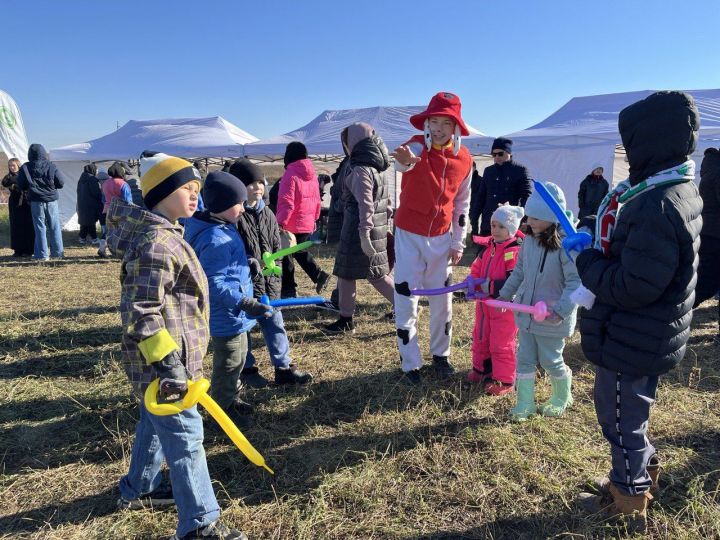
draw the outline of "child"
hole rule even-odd
[[[160,399],[177,400],[187,392],[188,378],[195,380],[202,376],[202,362],[208,345],[208,283],[194,252],[182,237],[182,229],[175,225],[175,221],[194,212],[200,184],[188,162],[165,154],[158,154],[150,159],[144,159],[141,183],[145,204],[153,211],[147,211],[118,199],[113,201],[107,216],[109,244],[113,252],[123,257],[121,269],[122,290],[120,308],[123,326],[122,347],[124,368],[140,399],[140,415],[128,473],[121,479],[118,506],[122,508],[158,507],[176,505],[179,519],[175,539],[211,538],[218,539],[246,539],[244,534],[227,528],[219,521],[220,511],[211,483],[203,447],[203,423],[196,406],[170,416],[156,416],[145,410],[142,397],[152,379],[160,378]],[[161,466],[164,458],[169,468],[172,487],[162,484]]]
[[[238,159],[230,166],[229,173],[236,177],[246,186],[248,197],[244,210],[237,224],[239,233],[243,240],[248,259],[250,263],[254,298],[259,299],[262,295],[266,295],[272,300],[280,299],[281,279],[277,275],[263,276],[260,262],[263,252],[275,253],[280,249],[280,240],[279,229],[275,216],[265,204],[263,197],[265,189],[265,179],[260,167],[246,159]],[[262,331],[275,372],[275,384],[306,384],[312,381],[312,375],[297,369],[289,355],[289,345],[281,311],[275,310],[271,318],[259,318],[258,322]],[[267,385],[267,380],[260,374],[252,351],[251,334],[247,333],[248,343],[247,359],[240,376],[242,382],[254,388],[261,388]]]
[[[535,378],[536,364],[540,364],[551,377],[552,397],[540,407],[540,413],[546,416],[560,416],[572,402],[571,389],[571,371],[564,362],[562,354],[566,338],[572,335],[575,326],[576,306],[569,297],[581,284],[575,265],[561,246],[561,234],[556,216],[536,191],[526,201],[525,213],[528,217],[527,223],[532,232],[524,241],[519,253],[516,267],[500,291],[499,298],[503,300],[513,299],[517,303],[532,305],[539,301],[544,301],[551,313],[543,322],[535,321],[530,314],[516,313],[515,318],[519,332],[519,342],[517,356],[517,403],[510,413],[514,420],[523,421],[536,412],[535,397]],[[544,184],[562,208],[566,206],[564,194],[558,186],[549,182]]]
[[[514,387],[516,367],[515,342],[517,331],[513,313],[508,310],[499,310],[488,306],[480,301],[476,301],[476,318],[473,332],[472,355],[473,366],[467,377],[471,383],[484,384],[484,389],[487,394],[499,396],[512,392]],[[492,214],[491,221],[492,237],[473,237],[474,241],[485,248],[481,255],[477,257],[471,267],[471,276],[486,278],[481,289],[492,297],[496,297],[516,265],[519,250],[525,235],[518,230],[524,211],[523,207],[502,205]]]
[[[463,254],[472,172],[472,159],[468,150],[461,146],[461,135],[467,136],[469,132],[462,119],[460,99],[455,94],[440,92],[432,98],[426,110],[410,118],[411,124],[423,132],[395,150],[396,168],[403,173],[399,205],[395,214],[395,316],[402,371],[410,384],[419,384],[422,362],[417,333],[417,319],[418,297],[410,295],[413,288],[438,288],[448,285],[451,278],[451,266],[459,262]],[[442,378],[450,377],[455,371],[449,359],[452,321],[451,294],[428,297],[430,309],[430,350],[437,375]]]
[[[645,530],[647,506],[657,490],[660,465],[654,448],[647,436],[650,409],[655,399],[659,376],[673,369],[683,358],[690,335],[703,202],[694,183],[695,164],[690,158],[697,144],[700,117],[692,97],[681,92],[658,92],[623,109],[619,115],[618,127],[629,161],[629,179],[614,188],[599,207],[594,249],[586,249],[577,256],[577,267],[585,287],[596,295],[594,305],[583,312],[580,327],[582,349],[587,359],[595,365],[594,399],[597,418],[611,451],[612,470],[596,487],[600,495],[583,494],[580,499],[593,513],[605,508],[612,514],[622,514],[629,518],[629,529]]]
[[[133,202],[131,191],[129,185],[125,182],[124,177],[125,171],[123,166],[116,161],[107,171],[107,175],[103,175],[99,171],[98,178],[101,182],[101,187],[103,198],[103,207],[100,221],[102,226],[104,226],[110,205],[115,198],[121,198],[124,202],[129,203]],[[98,255],[101,258],[106,258],[106,253],[107,241],[102,233],[99,244]]]
[[[238,380],[246,360],[248,345],[248,332],[255,324],[253,317],[269,316],[272,308],[255,300],[245,247],[237,229],[237,223],[244,211],[244,204],[247,200],[247,190],[240,180],[227,172],[215,171],[207,176],[203,191],[206,210],[197,213],[186,222],[185,237],[195,251],[209,282],[210,300],[210,333],[213,339],[213,370],[210,387],[212,396],[237,424],[248,427],[253,408],[238,395]]]

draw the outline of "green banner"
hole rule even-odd
[[[0,124],[7,126],[11,130],[15,128],[16,124],[16,120],[14,114],[9,108],[4,106],[0,106]]]

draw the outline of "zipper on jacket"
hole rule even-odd
[[[544,267],[548,252],[548,248],[546,247],[544,251],[539,272],[542,273],[544,269]]]

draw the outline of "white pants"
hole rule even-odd
[[[396,264],[394,270],[395,292],[395,317],[397,332],[397,338],[403,371],[407,372],[422,367],[422,359],[417,337],[417,310],[419,297],[409,295],[409,290],[417,288],[440,288],[447,285],[453,269],[448,264],[451,241],[451,233],[435,237],[425,237],[396,228],[395,241]],[[430,351],[432,355],[449,356],[451,338],[452,294],[427,296],[430,309]]]

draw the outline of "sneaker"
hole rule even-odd
[[[83,245],[87,244],[87,240],[83,238],[79,238],[78,241],[81,245]]]
[[[94,246],[98,246],[100,244],[100,240],[96,238],[91,240],[90,244]]]
[[[198,529],[180,537],[177,534],[172,536],[169,540],[192,540],[196,539],[213,540],[248,540],[248,538],[243,532],[227,527],[219,521],[215,521],[209,525]]]
[[[315,306],[317,310],[327,310],[332,312],[339,313],[339,307],[336,303],[331,300],[330,301],[326,301],[322,304],[318,304]]]
[[[347,333],[354,334],[355,332],[355,328],[354,323],[352,317],[341,317],[333,323],[326,325],[322,327],[324,332],[331,334],[343,334]]]
[[[407,384],[415,386],[419,386],[422,382],[422,378],[419,369],[415,369],[404,373],[403,381]]]
[[[480,385],[485,383],[487,379],[491,376],[489,372],[485,371],[481,371],[474,367],[468,371],[466,378],[469,383]]]
[[[134,510],[152,508],[158,508],[174,506],[175,502],[171,485],[168,483],[161,483],[161,485],[152,492],[135,499],[126,499],[122,497],[118,498],[117,503],[117,508],[120,509]]]
[[[317,294],[321,294],[327,287],[330,281],[331,275],[323,271],[318,277],[318,282],[317,280],[315,289]]]
[[[243,385],[253,388],[257,389],[264,388],[268,386],[269,382],[265,377],[260,374],[258,368],[255,366],[243,369],[240,375],[240,380]]]
[[[275,368],[275,385],[288,385],[295,384],[302,385],[310,383],[313,379],[313,377],[310,373],[304,372],[296,368],[294,364],[290,364],[289,368],[285,369]]]
[[[236,396],[231,406],[238,414],[243,415],[252,415],[255,411],[254,406],[249,403],[245,401],[240,397]]]
[[[514,384],[510,384],[501,382],[494,379],[491,379],[485,383],[484,388],[485,393],[489,395],[496,396],[501,396],[510,393],[514,392]]]
[[[455,374],[455,370],[447,356],[443,356],[433,355],[433,362],[436,373],[438,377],[442,379],[447,378]]]

